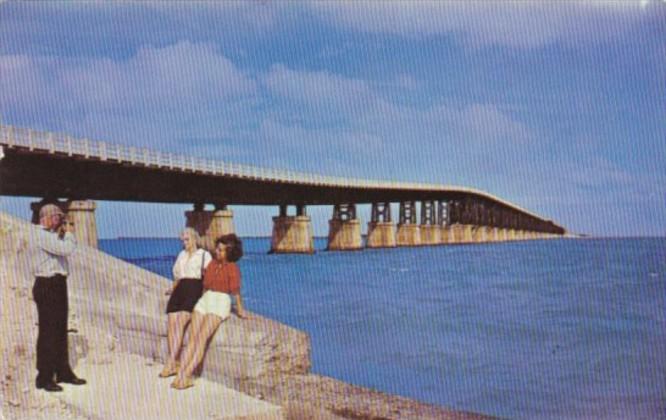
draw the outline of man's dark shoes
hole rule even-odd
[[[52,381],[43,381],[37,380],[36,383],[36,388],[39,389],[44,389],[45,391],[52,392],[58,392],[63,391],[63,388]]]
[[[73,376],[68,376],[60,378],[57,378],[56,381],[58,383],[64,383],[76,385],[83,385],[87,383],[87,381],[81,378],[75,377],[77,376],[71,375]]]

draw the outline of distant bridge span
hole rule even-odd
[[[416,224],[416,201],[421,203],[421,226],[446,226],[463,225],[501,229],[548,235],[564,235],[564,228],[527,210],[485,192],[468,188],[430,184],[364,180],[268,169],[220,161],[216,161],[97,141],[9,126],[0,125],[0,145],[4,156],[0,163],[0,195],[43,197],[48,199],[65,198],[72,200],[109,200],[172,203],[195,203],[199,212],[205,203],[213,204],[221,211],[231,204],[280,206],[280,216],[287,218],[286,206],[297,205],[297,216],[305,216],[305,205],[334,205],[334,219],[342,223],[356,219],[355,204],[373,204],[373,223],[392,223],[390,203],[400,203],[400,225]],[[468,240],[454,242],[475,242],[471,230]],[[442,243],[441,234],[436,243]]]

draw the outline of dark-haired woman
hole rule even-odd
[[[204,293],[193,309],[190,328],[190,338],[183,354],[178,374],[171,386],[177,389],[185,389],[193,386],[192,374],[198,365],[202,362],[207,341],[213,336],[220,324],[230,316],[231,310],[231,295],[236,299],[236,313],[241,319],[246,319],[240,294],[241,282],[240,271],[236,263],[242,255],[242,242],[235,234],[223,235],[216,241],[215,258],[206,268],[203,281]]]

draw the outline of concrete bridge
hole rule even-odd
[[[39,207],[47,201],[60,205],[76,223],[78,240],[97,247],[97,232],[94,214],[96,200],[178,203],[193,203],[193,210],[186,212],[186,226],[194,227],[210,244],[217,236],[234,231],[232,212],[227,205],[276,205],[280,211],[274,218],[271,246],[272,253],[314,253],[312,229],[306,206],[332,205],[332,217],[329,222],[328,250],[352,250],[368,248],[508,241],[559,237],[567,233],[563,227],[495,196],[475,189],[430,184],[364,180],[268,169],[151,150],[10,126],[0,125],[0,195],[42,197],[42,201],[33,204],[33,222]],[[372,204],[371,218],[368,222],[366,244],[362,242],[361,223],[356,214],[357,204]],[[399,203],[399,213],[396,219],[391,211],[391,203]],[[214,210],[205,210],[205,204],[213,204]],[[295,214],[287,214],[290,207],[295,209]]]

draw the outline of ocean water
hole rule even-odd
[[[316,239],[316,255],[268,255],[269,238],[245,238],[245,257],[239,262],[243,278],[243,296],[248,309],[305,331],[311,336],[313,372],[334,377],[344,381],[457,409],[519,419],[666,418],[666,239],[573,239],[430,247],[365,250],[357,252],[325,252],[325,239]],[[177,239],[122,239],[101,241],[100,247],[110,254],[168,277],[181,245]]]

